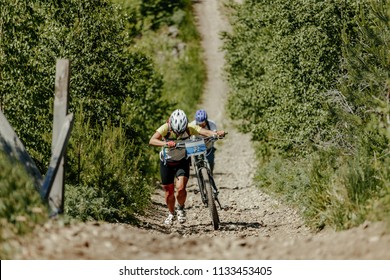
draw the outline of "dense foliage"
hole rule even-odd
[[[140,13],[142,17],[150,22],[150,28],[154,30],[158,28],[163,24],[167,24],[170,25],[174,23],[172,16],[175,12],[179,10],[183,10],[187,5],[188,1],[184,0],[178,1],[154,0],[146,0],[148,1],[143,0],[140,4]]]
[[[75,113],[76,121],[68,150],[67,192],[74,196],[66,202],[72,204],[72,209],[67,208],[73,215],[88,218],[111,220],[128,220],[134,212],[142,211],[149,197],[151,182],[154,172],[149,166],[152,151],[146,149],[145,144],[157,121],[165,117],[165,103],[161,101],[162,78],[155,71],[151,60],[141,53],[130,51],[129,47],[133,39],[127,28],[131,21],[120,11],[119,7],[105,0],[66,1],[40,1],[18,2],[1,0],[1,17],[0,66],[2,79],[0,80],[1,108],[44,174],[50,157],[51,130],[54,89],[55,66],[57,58],[66,58],[71,60],[70,101],[69,110]],[[109,209],[110,215],[98,215],[99,208],[89,212],[94,214],[88,215],[84,213],[78,201],[84,199],[82,195],[93,192],[93,196],[88,196],[88,203],[96,208],[99,200],[110,201],[103,206]],[[111,143],[115,145],[108,151],[98,151]],[[105,168],[95,168],[100,165]]]
[[[235,36],[230,39],[226,48],[228,52],[230,81],[233,93],[230,97],[230,109],[233,117],[237,117],[247,120],[244,127],[246,131],[252,131],[254,139],[266,141],[276,147],[288,151],[295,149],[305,149],[311,142],[321,140],[325,141],[332,137],[326,129],[331,122],[329,114],[324,106],[327,91],[333,87],[339,74],[339,62],[341,58],[341,32],[345,24],[345,15],[351,8],[335,1],[330,2],[318,1],[282,1],[246,1],[245,5],[236,13]]]
[[[265,0],[259,1],[247,0],[241,5],[231,4],[233,33],[225,35],[228,65],[227,69],[232,90],[229,96],[229,109],[233,118],[242,120],[244,130],[252,133],[254,139],[258,141],[258,151],[262,164],[258,173],[259,184],[273,191],[300,206],[310,223],[320,228],[328,224],[340,228],[352,226],[369,218],[378,219],[388,217],[389,197],[389,105],[388,84],[389,80],[388,47],[390,40],[389,26],[390,4],[386,1],[319,1],[313,0],[271,1]]]

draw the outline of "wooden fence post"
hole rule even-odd
[[[66,59],[58,59],[56,65],[55,92],[53,119],[52,149],[52,154],[53,154],[60,136],[61,130],[64,124],[68,109],[69,84],[70,76],[70,62]],[[66,150],[65,150],[59,164],[58,169],[55,175],[55,178],[48,197],[50,207],[53,213],[63,213],[64,209],[64,167],[66,163]]]
[[[72,114],[67,115],[58,137],[58,140],[52,152],[51,160],[40,191],[42,198],[47,201],[52,193],[52,189],[54,185],[54,181],[57,179],[58,171],[62,164],[69,139],[73,124],[73,112]],[[57,215],[60,212],[52,212],[51,216]],[[51,210],[59,210],[59,208],[54,208]],[[63,201],[59,203],[63,206]],[[63,184],[62,186],[62,194],[63,192]]]

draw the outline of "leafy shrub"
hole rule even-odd
[[[290,1],[245,1],[243,5],[237,6],[233,22],[233,35],[225,34],[229,76],[232,91],[229,97],[229,107],[233,118],[244,119],[244,130],[252,132],[255,140],[265,141],[269,144],[286,152],[299,153],[310,150],[312,142],[325,141],[332,137],[327,129],[332,123],[326,107],[324,107],[325,98],[324,93],[335,86],[341,55],[342,29],[348,18],[343,18],[351,9],[346,1],[337,1],[327,2],[294,0]]]
[[[55,59],[63,57],[70,59],[72,69],[70,85],[70,111],[77,113],[77,109],[82,105],[86,119],[90,119],[92,128],[95,124],[110,122],[117,126],[122,118],[121,112],[123,104],[127,102],[128,109],[135,117],[134,121],[145,120],[145,122],[126,124],[128,133],[142,133],[154,119],[160,119],[158,107],[161,81],[153,71],[151,61],[142,55],[126,51],[130,38],[126,37],[124,20],[116,7],[103,0],[95,1],[77,1],[71,0],[56,2],[39,1],[26,3],[2,0],[2,11],[5,15],[2,19],[2,26],[6,31],[0,45],[2,76],[0,87],[2,94],[1,104],[5,114],[36,161],[43,174],[50,155],[51,122],[54,84]],[[148,114],[145,107],[157,113]]]
[[[143,209],[148,205],[152,188],[151,180],[142,171],[145,167],[142,163],[146,154],[140,151],[139,147],[126,137],[125,130],[121,127],[115,127],[109,124],[102,128],[102,133],[97,137],[92,137],[79,132],[91,130],[88,123],[80,121],[76,124],[80,126],[73,138],[74,151],[84,155],[83,157],[74,156],[80,161],[77,162],[78,176],[77,184],[71,185],[66,185],[66,213],[72,217],[76,217],[82,220],[103,220],[113,222],[134,222],[134,213],[142,213]]]
[[[232,117],[242,121],[244,131],[251,132],[257,143],[257,153],[262,163],[258,176],[259,185],[282,196],[300,209],[311,226],[320,229],[327,225],[342,229],[357,225],[368,219],[387,220],[389,211],[389,149],[390,145],[389,120],[390,109],[389,100],[389,83],[388,46],[390,38],[389,4],[385,1],[265,1],[246,1],[241,5],[231,5],[233,12],[232,19],[233,33],[225,34],[228,65],[227,69],[232,90],[229,96],[229,107]]]
[[[0,150],[0,237],[0,255],[1,259],[7,258],[7,254],[11,253],[9,243],[16,235],[25,234],[31,231],[36,225],[41,224],[48,219],[47,205],[44,205],[39,195],[36,191],[32,180],[28,176],[22,165],[12,161]]]
[[[154,30],[158,29],[162,24],[166,24],[170,25],[174,22],[172,16],[177,10],[181,10],[188,4],[188,0],[171,1],[169,0],[142,0],[140,4],[140,12],[142,17],[146,19],[150,24],[150,29]]]
[[[97,188],[98,192],[85,192],[89,201],[97,201],[102,198],[111,215],[104,214],[103,208],[98,208],[102,213],[84,214],[95,218],[124,219],[125,214],[130,214],[142,210],[149,198],[147,186],[155,172],[151,163],[154,151],[145,147],[151,133],[155,128],[155,123],[166,117],[166,103],[161,100],[162,78],[154,69],[152,61],[142,53],[131,50],[133,32],[128,32],[130,21],[118,7],[105,0],[79,0],[18,2],[1,0],[1,12],[0,25],[3,31],[0,43],[0,68],[2,69],[0,83],[0,106],[44,175],[50,157],[52,108],[54,92],[55,63],[57,58],[69,58],[71,63],[70,98],[69,110],[75,113],[76,120],[68,149],[68,164],[66,182],[73,186]],[[85,199],[82,192],[66,199],[68,204],[77,207],[69,212],[82,216],[76,203],[71,199]],[[107,143],[116,143],[118,149],[104,150]],[[110,192],[116,187],[119,194]],[[84,170],[79,167],[87,162]],[[118,161],[106,161],[116,157]],[[66,186],[70,193],[73,187]],[[135,184],[141,188],[135,189]],[[100,161],[93,160],[100,157]]]

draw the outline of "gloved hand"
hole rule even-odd
[[[166,147],[167,146],[171,148],[175,147],[176,145],[177,144],[173,141],[169,141],[166,143]]]

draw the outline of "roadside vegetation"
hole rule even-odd
[[[157,150],[148,146],[149,139],[159,125],[165,122],[174,108],[183,108],[190,117],[197,110],[188,104],[197,104],[202,92],[205,70],[202,62],[199,39],[192,17],[191,1],[160,1],[124,0],[42,1],[18,2],[7,0],[0,0],[0,107],[36,163],[42,174],[46,173],[50,157],[55,68],[57,58],[68,58],[71,62],[71,70],[69,112],[74,112],[75,122],[67,151],[67,159],[65,199],[65,217],[82,221],[99,220],[113,222],[136,223],[136,215],[141,214],[148,207],[157,176]],[[1,248],[0,255],[5,257],[12,237],[32,231],[34,222],[41,223],[48,219],[48,207],[44,204],[21,168],[2,155],[0,161],[2,173],[0,191]],[[10,170],[16,175],[5,177],[8,172],[2,170]]]
[[[224,35],[227,54],[227,69],[231,89],[228,107],[233,119],[242,120],[242,130],[253,135],[260,164],[257,173],[257,184],[262,189],[279,196],[287,202],[298,207],[309,225],[318,229],[328,226],[337,229],[346,229],[360,224],[367,220],[390,220],[390,109],[389,80],[390,1],[321,1],[245,0],[243,5],[228,3],[231,14],[232,33]]]
[[[16,162],[10,162],[9,158],[1,150],[0,152],[0,211],[0,258],[5,259],[12,251],[12,243],[10,243],[16,234],[22,234],[30,232],[35,226],[47,220],[48,210],[45,205],[43,205],[39,195],[34,186],[31,178],[29,178],[21,165]]]

